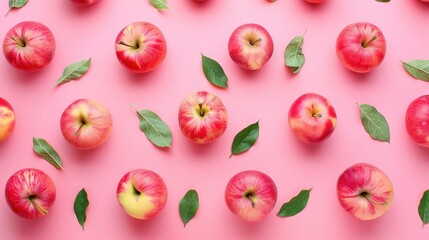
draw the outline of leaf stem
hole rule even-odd
[[[6,11],[5,17],[9,14],[12,9],[11,6],[7,12]]]
[[[136,107],[131,103],[128,104],[137,112],[138,112],[140,111],[136,108],[138,107]]]

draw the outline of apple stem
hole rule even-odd
[[[28,198],[29,200],[36,208],[39,212],[45,215],[49,212],[48,211],[44,209],[38,204],[37,203],[34,199],[35,199],[35,196],[32,195]]]
[[[27,46],[26,45],[25,41],[24,41],[20,39],[18,39],[12,38],[12,40],[16,42],[19,46],[23,47]]]
[[[372,38],[367,41],[362,43],[362,47],[365,48],[372,42],[378,38],[378,35],[374,35]]]
[[[134,49],[138,49],[139,47],[138,43],[135,45],[131,45],[127,44],[122,41],[121,41],[117,44],[122,45],[133,48]]]
[[[252,195],[250,195],[246,197],[251,201],[252,207],[253,208],[255,208],[255,204],[254,199]]]
[[[263,39],[259,38],[257,39],[256,39],[250,42],[251,45],[253,46],[255,43],[263,41],[261,40]]]
[[[81,124],[77,130],[76,129],[75,136],[78,136],[79,132],[84,125],[85,124]]]

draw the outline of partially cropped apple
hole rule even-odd
[[[289,110],[289,114],[288,119],[291,130],[298,139],[307,144],[312,144],[321,142],[327,139],[333,132],[336,126],[337,118],[335,110],[330,102],[324,97],[315,93],[308,93],[301,96],[293,102]]]
[[[3,42],[3,53],[9,63],[14,67],[21,70],[29,71],[40,70],[50,63],[54,56],[56,46],[54,37],[49,28],[39,22],[29,21],[25,21],[19,23],[13,27],[7,32]]]
[[[228,183],[225,190],[225,200],[228,207],[232,212],[245,221],[254,222],[262,221],[273,209],[277,200],[277,189],[274,182],[267,174],[253,170],[248,170],[239,173],[232,177]]]
[[[178,118],[181,131],[185,136],[194,142],[200,144],[205,144],[211,142],[221,136],[226,130],[228,120],[227,111],[224,105],[218,97],[211,93],[204,91],[198,91],[186,97],[179,106]]]
[[[375,68],[380,65],[384,58],[386,53],[386,41],[384,36],[380,29],[371,23],[365,22],[359,22],[348,25],[344,28],[339,35],[336,42],[336,52],[339,59],[343,66],[354,72],[361,73],[366,73],[371,71]]]
[[[228,45],[228,49],[231,59],[235,62],[241,67],[248,70],[257,70],[263,67],[268,61],[271,57],[273,53],[274,45],[271,36],[265,28],[260,25],[256,24],[244,24],[235,29],[232,33],[229,39]]]
[[[326,1],[324,0],[304,0],[310,3],[323,3]]]
[[[135,22],[128,25],[124,28],[121,31],[117,36],[115,43],[115,49],[118,60],[124,67],[133,72],[140,73],[145,73],[153,70],[159,66],[166,56],[167,48],[166,41],[163,34],[159,28],[152,24],[147,22]]]
[[[72,145],[79,149],[83,149],[83,150],[96,148],[103,144],[108,138],[110,136],[112,127],[112,117],[110,111],[103,105],[95,100],[85,99],[79,99],[70,104],[64,111],[61,117],[60,128],[65,139]]]
[[[120,179],[117,189],[117,198],[120,205],[127,214],[132,217],[143,220],[150,219],[158,215],[165,205],[167,200],[167,188],[162,178],[156,173],[149,170],[137,169],[129,172]]]
[[[100,0],[72,0],[70,1],[76,4],[86,6],[91,5],[99,1]]]
[[[408,134],[413,141],[417,144],[421,146],[429,148],[429,95],[423,95],[413,100],[409,105],[406,111],[405,122],[406,129]]]
[[[0,98],[0,142],[2,142],[6,140],[11,134],[12,133],[15,126],[15,115],[14,110],[10,104],[9,102],[2,98]]]
[[[394,193],[392,182],[386,174],[378,168],[368,163],[359,163],[350,167],[343,172],[338,179],[337,184],[337,197],[342,207],[348,212],[358,219],[366,221],[367,220],[372,220],[380,217],[388,211],[392,202]]]
[[[56,188],[51,178],[47,174],[40,170],[32,168],[26,168],[28,169],[23,169],[16,172],[10,177],[6,183],[5,192],[6,201],[7,203],[14,213],[21,217],[31,219],[38,218],[46,215],[54,203],[56,198]]]

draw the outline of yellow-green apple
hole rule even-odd
[[[71,0],[71,2],[72,2],[79,5],[91,5],[99,1],[97,0]]]
[[[102,104],[94,100],[88,99],[78,99],[69,105],[64,111],[61,117],[60,126],[64,138],[72,145],[83,150],[96,148],[103,144],[107,140],[110,135],[112,127],[112,117],[110,111]]]
[[[192,141],[199,144],[205,144],[211,142],[221,136],[226,130],[228,119],[227,111],[224,105],[218,97],[211,93],[204,91],[198,91],[187,96],[180,105],[178,114],[179,126],[183,134]]]
[[[159,28],[152,24],[147,22],[134,22],[123,28],[117,36],[115,44],[115,49],[118,60],[124,67],[133,72],[139,73],[143,73],[151,71],[158,67],[165,58],[167,50],[167,45],[163,34]]]
[[[11,134],[15,126],[15,114],[13,109],[9,102],[2,98],[0,98],[0,142],[2,142],[6,140]]]
[[[228,183],[225,190],[225,200],[228,207],[231,211],[242,219],[251,222],[256,222],[261,220],[267,216],[273,209],[277,200],[277,189],[274,182],[267,174],[253,170],[248,170],[246,171],[242,171],[231,178]]]
[[[388,211],[392,202],[394,193],[392,182],[386,174],[378,168],[368,163],[358,163],[345,170],[339,177],[337,183],[337,197],[342,207],[348,212],[358,219],[363,220],[372,220],[380,217]]]
[[[12,211],[21,217],[31,219],[38,218],[46,215],[54,203],[56,198],[56,188],[51,178],[47,174],[40,170],[32,168],[28,168],[26,169],[22,169],[14,173],[8,180],[5,187],[5,195],[6,201]]]
[[[232,60],[240,66],[245,69],[250,70],[257,70],[263,67],[268,61],[272,56],[274,47],[272,38],[266,29],[260,25],[251,23],[240,26],[233,31],[229,39],[228,46],[229,54]]]
[[[333,132],[336,126],[337,116],[334,108],[330,102],[324,97],[315,93],[306,93],[295,100],[290,107],[288,116],[289,126],[296,137],[303,142],[309,144],[318,143],[327,139]]]
[[[167,199],[167,188],[162,178],[156,173],[150,170],[136,169],[125,174],[120,180],[117,189],[117,198],[120,205],[127,214],[132,217],[143,220],[150,219],[156,216],[165,206]]]
[[[55,39],[49,28],[39,22],[29,21],[25,21],[19,23],[13,27],[7,32],[3,42],[3,53],[9,63],[15,68],[28,71],[40,70],[50,63],[54,56],[56,46]]]
[[[429,147],[429,95],[423,95],[413,100],[409,105],[406,111],[405,122],[406,129],[408,134],[413,141],[417,144],[424,147]]]
[[[336,42],[336,52],[339,59],[343,66],[354,72],[361,73],[365,73],[369,72],[381,64],[386,54],[386,41],[384,36],[380,29],[371,23],[365,22],[358,22],[346,26],[340,33]]]

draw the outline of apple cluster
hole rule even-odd
[[[359,163],[345,170],[339,177],[337,183],[337,194],[340,205],[357,218],[363,220],[370,220],[380,217],[388,210],[393,199],[393,185],[389,178],[383,171],[368,163]],[[165,37],[158,27],[148,22],[134,22],[124,27],[117,36],[115,42],[115,50],[119,63],[126,69],[135,73],[145,73],[155,70],[163,61],[167,53],[167,45]],[[113,118],[108,108],[94,99],[78,99],[67,106],[61,116],[60,129],[66,141],[78,149],[85,150],[95,149],[108,140],[113,126]],[[52,61],[56,49],[54,34],[42,23],[31,21],[25,21],[17,24],[7,32],[3,42],[3,52],[6,59],[16,69],[27,71],[36,71],[44,68]],[[277,201],[277,191],[276,184],[267,174],[254,170],[247,170],[234,175],[225,186],[225,201],[228,208],[239,217],[247,221],[260,221],[272,211]],[[208,91],[197,91],[184,98],[178,109],[178,124],[183,135],[196,144],[208,144],[223,135],[227,128],[228,116],[226,107],[218,97]],[[386,54],[386,40],[380,29],[368,22],[359,22],[348,25],[339,33],[336,43],[336,53],[340,62],[346,68],[357,73],[368,73],[381,64]],[[6,200],[13,212],[22,217],[35,218],[46,215],[57,197],[54,182],[47,174],[37,169],[27,168],[18,171],[12,175],[6,183],[5,194]],[[167,188],[162,178],[157,173],[143,169],[135,169],[125,174],[119,181],[117,188],[117,198],[120,205],[128,215],[138,219],[150,219],[157,215],[164,207],[167,201]],[[337,123],[337,114],[331,102],[326,98],[316,93],[305,93],[294,101],[289,108],[288,121],[292,133],[297,139],[305,144],[317,144],[328,139],[333,133]],[[232,61],[246,70],[255,71],[262,68],[271,58],[274,48],[273,39],[265,28],[258,24],[248,23],[238,27],[232,32],[228,42],[228,51]],[[429,95],[419,97],[410,103],[405,115],[405,125],[410,138],[419,145],[429,148]],[[11,103],[0,97],[0,142],[5,141],[12,133],[15,126],[15,113]],[[70,0],[79,5],[92,5],[96,0]],[[322,3],[324,0],[305,0],[312,3]]]

